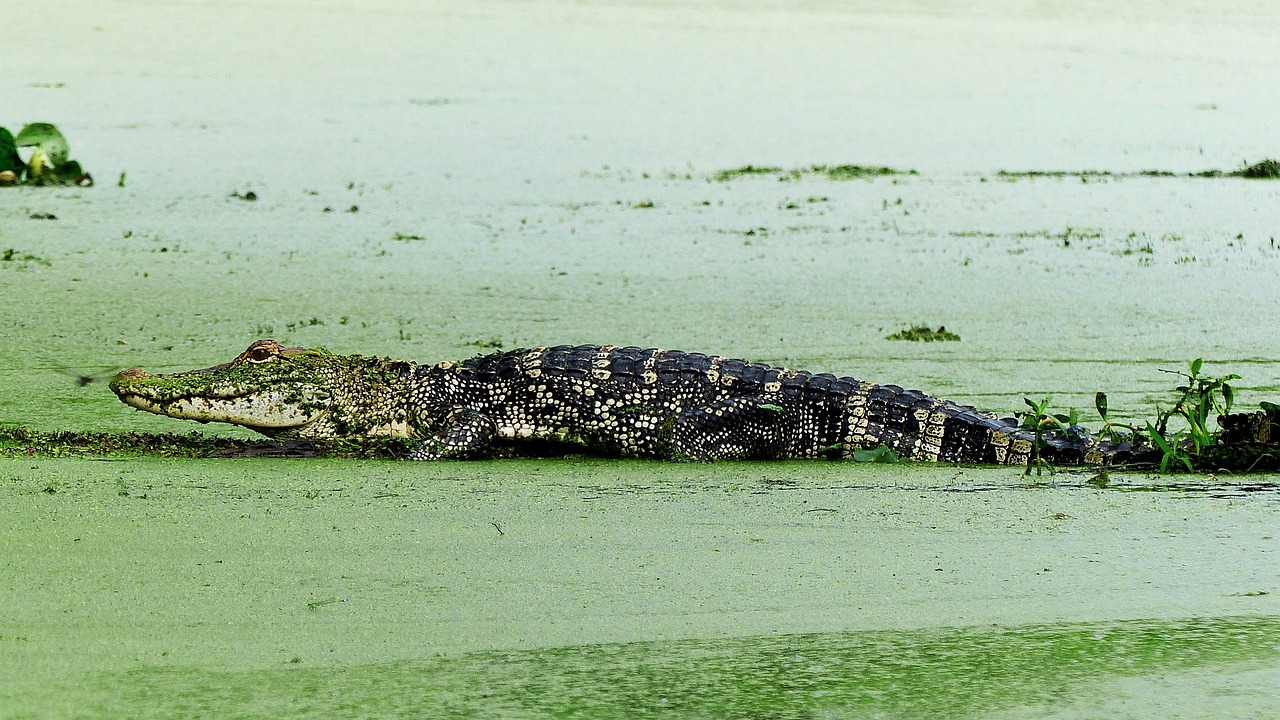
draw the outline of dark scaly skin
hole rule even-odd
[[[432,365],[284,347],[269,339],[254,343],[231,363],[188,373],[152,376],[135,367],[118,375],[110,385],[124,402],[149,412],[202,421],[232,422],[280,439],[404,436],[423,440],[409,457],[419,460],[476,456],[500,440],[549,439],[576,443],[604,454],[696,460],[849,457],[856,450],[886,446],[914,460],[1021,465],[1029,462],[1034,436],[1014,423],[909,389],[695,353],[613,346],[559,346],[516,350]],[[1083,433],[1048,433],[1041,457],[1054,464],[1100,463],[1122,459],[1129,448],[1100,443]]]

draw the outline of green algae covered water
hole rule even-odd
[[[1179,713],[1189,702],[1200,706],[1198,717],[1263,717],[1276,711],[1277,701],[1262,691],[1231,686],[1276,682],[1279,671],[1275,641],[1280,619],[1248,617],[1182,621],[1137,621],[991,629],[808,634],[707,641],[648,642],[470,654],[452,659],[403,661],[335,670],[287,668],[227,673],[150,667],[87,680],[103,697],[103,709],[141,717],[194,716],[209,712],[238,717],[330,717],[353,711],[382,716],[530,718],[557,717],[757,718],[974,717],[1133,717],[1153,713]]]
[[[1280,396],[1274,312],[1280,301],[1276,182],[1187,175],[1275,157],[1280,95],[1257,91],[1280,67],[1268,41],[1280,33],[1280,13],[1259,2],[1206,11],[1196,2],[1012,10],[1006,3],[685,3],[416,3],[382,0],[352,8],[336,2],[225,4],[46,3],[7,15],[17,33],[0,84],[8,127],[53,121],[97,182],[93,188],[0,188],[0,422],[45,430],[184,432],[194,426],[129,410],[101,379],[132,365],[164,373],[224,363],[257,338],[428,362],[541,343],[619,343],[711,352],[913,387],[1006,414],[1045,396],[1086,413],[1103,390],[1116,420],[1150,419],[1188,360],[1203,356],[1208,374],[1234,373],[1241,408]],[[574,458],[434,464],[296,459],[183,460],[29,456],[14,448],[0,462],[0,718],[234,717],[751,718],[1267,718],[1280,716],[1278,477],[1024,476],[1016,469],[804,463],[687,465]],[[923,344],[886,339],[912,325],[945,326],[960,341]],[[900,174],[812,171],[850,164],[896,168]],[[189,27],[222,52],[192,52]]]
[[[1051,484],[1032,483],[1011,470],[798,463],[722,463],[711,467],[639,462],[551,460],[429,464],[292,460],[116,461],[31,459],[1,462],[5,613],[0,649],[3,717],[343,717],[635,717],[1160,717],[1173,708],[1201,708],[1191,717],[1265,717],[1275,712],[1280,658],[1275,582],[1277,489],[1201,480],[1168,489],[1136,475],[1103,490],[1063,476]]]

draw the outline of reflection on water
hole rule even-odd
[[[1117,685],[1129,692],[1159,692],[1171,672],[1208,674],[1207,688],[1231,686],[1248,695],[1241,682],[1274,683],[1280,651],[1280,617],[1233,617],[1171,621],[1155,620],[984,628],[852,632],[597,645],[525,651],[476,653],[453,658],[408,661],[352,667],[309,668],[304,665],[254,672],[208,672],[156,668],[103,678],[93,701],[104,717],[344,717],[368,714],[381,717],[479,718],[926,718],[987,717],[999,709],[1020,717],[1058,715],[1066,708],[1114,706]],[[1256,717],[1280,711],[1280,693],[1273,687],[1250,695],[1269,705]]]

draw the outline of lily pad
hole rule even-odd
[[[61,132],[53,125],[49,123],[31,123],[24,127],[17,136],[15,143],[17,147],[35,147],[49,165],[55,167],[66,162],[69,156],[69,146]],[[36,160],[33,156],[31,166],[36,166]]]
[[[9,171],[19,176],[25,168],[25,164],[21,159],[17,151],[14,137],[6,128],[0,127],[0,172]]]

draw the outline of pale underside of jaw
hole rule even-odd
[[[305,426],[317,419],[321,413],[305,411],[295,403],[286,402],[284,393],[265,393],[252,396],[217,398],[193,397],[182,397],[169,400],[157,400],[134,394],[122,396],[124,402],[140,410],[179,419],[187,419],[199,422],[221,422],[244,426],[270,435],[275,433]]]

